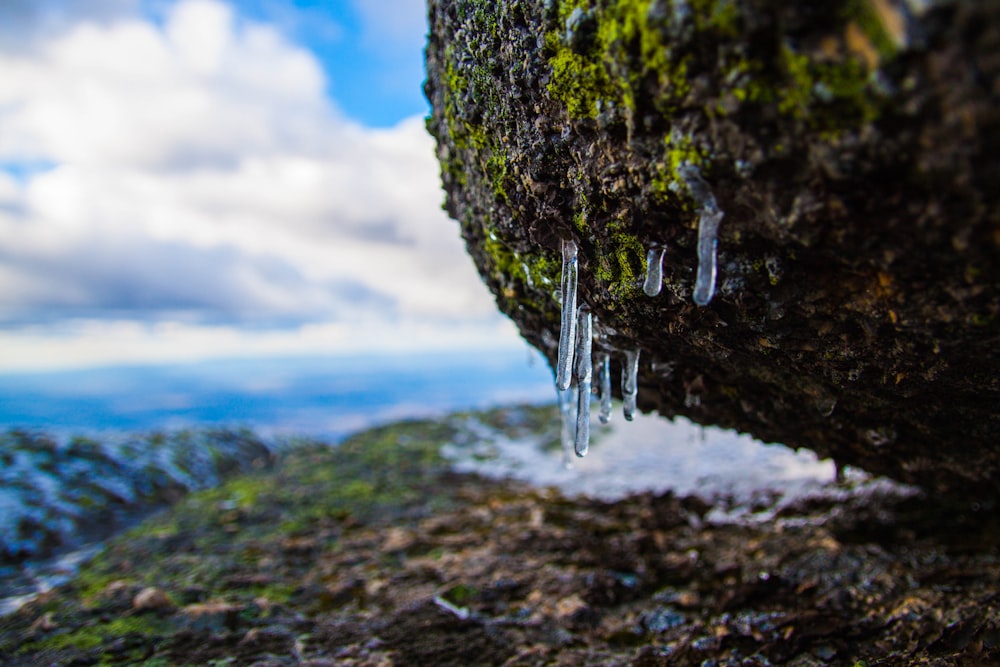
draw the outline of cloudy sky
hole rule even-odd
[[[457,225],[444,214],[432,139],[425,133],[422,50],[426,28],[423,0],[1,0],[0,5],[0,371],[247,355],[523,345],[480,281],[459,240]]]

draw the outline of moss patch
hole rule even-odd
[[[689,90],[686,74],[687,60],[672,51],[665,39],[663,30],[650,19],[650,0],[617,0],[613,2],[591,2],[587,0],[571,0],[558,3],[558,26],[546,33],[545,42],[553,78],[547,88],[552,97],[561,101],[572,118],[596,118],[605,108],[618,107],[631,111],[635,111],[636,89],[648,83],[658,89],[655,104],[659,111],[670,110]],[[592,38],[580,38],[576,32],[594,33]]]

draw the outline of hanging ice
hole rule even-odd
[[[561,416],[561,429],[560,438],[563,457],[564,467],[571,468],[573,459],[571,453],[575,447],[576,432],[575,434],[576,421],[575,410],[577,406],[577,387],[558,391],[560,418]]]
[[[575,241],[565,239],[562,243],[562,268],[561,289],[562,299],[561,324],[556,373],[556,387],[561,391],[568,389],[571,383],[572,376],[574,348],[576,341],[576,311],[578,266],[577,247]]]
[[[655,297],[661,292],[663,279],[662,266],[665,251],[665,247],[659,247],[653,246],[647,252],[647,271],[643,287],[645,294],[651,297]]]
[[[636,410],[637,381],[639,354],[639,349],[634,350],[629,350],[625,352],[626,359],[623,365],[622,374],[622,384],[623,410],[624,418],[628,421],[632,421]]]
[[[530,289],[534,289],[535,287],[532,275],[531,270],[527,263],[522,262],[521,265],[523,272],[524,270],[526,286]]]
[[[592,339],[593,335],[591,309],[585,304],[580,306],[578,314],[578,340],[575,354],[576,360],[576,375],[578,395],[578,402],[576,428],[574,443],[576,457],[584,457],[588,453],[590,434],[590,412],[592,373]]]
[[[694,302],[700,306],[705,306],[710,302],[714,294],[717,274],[717,237],[719,224],[724,214],[719,208],[715,197],[696,166],[686,163],[679,168],[679,173],[685,182],[692,197],[700,205],[697,249],[698,259],[698,266],[693,297]]]
[[[602,352],[597,355],[598,378],[600,395],[600,407],[599,418],[602,424],[606,424],[610,421],[612,409],[610,355],[608,352]]]

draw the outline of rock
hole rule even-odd
[[[133,599],[133,609],[140,612],[145,611],[169,611],[173,609],[174,605],[168,594],[161,589],[154,587],[147,587],[140,591]]]
[[[736,429],[951,495],[992,497],[1000,492],[1000,186],[1000,2],[843,0],[826,3],[777,0],[431,0],[426,92],[434,110],[427,126],[436,139],[448,212],[459,222],[470,254],[501,308],[554,366],[559,329],[560,242],[571,238],[579,247],[579,295],[597,317],[595,349],[610,350],[617,371],[627,350],[641,349],[638,408]],[[711,218],[713,201],[721,211],[715,296],[702,308],[693,302],[700,218]],[[661,294],[650,298],[642,290],[648,248],[665,247]]]
[[[60,627],[52,612],[46,612],[35,621],[30,627],[30,631],[34,633],[42,632],[40,633],[50,632]]]
[[[222,601],[213,600],[208,602],[191,604],[182,608],[181,613],[183,617],[182,627],[194,632],[203,632],[218,633],[226,631],[236,626],[238,622],[239,614],[243,611],[243,607]]]

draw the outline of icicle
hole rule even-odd
[[[576,242],[570,240],[564,240],[562,244],[562,270],[561,289],[562,299],[561,324],[556,373],[556,382],[558,390],[565,390],[569,388],[572,377],[574,348],[576,340],[576,306],[578,263]]]
[[[647,271],[643,287],[644,292],[647,296],[654,297],[660,293],[662,288],[663,278],[662,265],[665,251],[665,247],[657,247],[653,246],[647,252]]]
[[[637,382],[639,355],[639,349],[634,350],[629,350],[625,352],[626,359],[622,371],[622,384],[623,410],[624,418],[628,421],[632,421],[636,410]]]
[[[560,438],[563,457],[563,463],[566,468],[572,468],[572,453],[575,447],[576,430],[576,422],[575,409],[577,405],[576,386],[572,388],[558,391],[561,426]]]
[[[523,271],[525,275],[525,281],[528,288],[533,290],[535,287],[530,267],[526,263],[522,262],[521,265]]]
[[[679,173],[684,180],[692,197],[700,205],[698,236],[698,266],[693,297],[694,302],[700,306],[706,306],[711,300],[714,294],[717,274],[717,237],[719,224],[724,214],[719,208],[715,197],[696,166],[686,163],[679,168]]]
[[[575,452],[577,457],[584,457],[588,453],[590,434],[590,414],[592,371],[592,341],[593,335],[591,309],[585,304],[580,306],[578,313],[578,340],[575,354],[576,360],[576,375],[578,394],[578,402],[575,441]]]
[[[598,354],[598,377],[600,393],[600,408],[599,419],[602,424],[606,424],[610,422],[612,410],[611,377],[610,360],[610,354],[606,352],[602,352]]]

